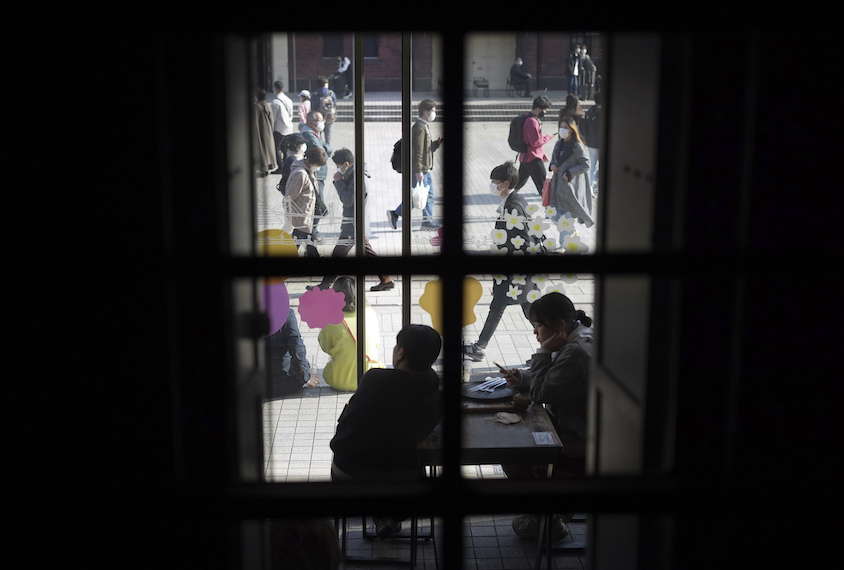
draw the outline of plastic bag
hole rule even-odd
[[[427,204],[427,200],[430,187],[421,182],[417,182],[416,186],[411,189],[411,200],[412,208],[416,209],[423,210]]]

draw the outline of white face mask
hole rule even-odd
[[[559,127],[559,134],[562,139],[566,139],[569,136],[570,130],[566,128],[561,127],[560,129]]]
[[[436,112],[434,111],[430,111],[429,114],[429,122],[433,122],[436,118]]]
[[[324,121],[321,121],[316,123],[316,128],[317,132],[323,132],[325,125]]]
[[[500,196],[501,191],[500,191],[498,187],[499,185],[492,181],[490,181],[489,188],[490,193],[493,195]]]

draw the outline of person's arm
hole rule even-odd
[[[541,350],[531,357],[531,374],[532,384],[530,390],[531,398],[536,402],[552,405],[558,405],[566,399],[567,395],[580,391],[587,377],[589,364],[587,356],[574,345],[566,345],[562,349],[555,362],[551,363],[551,351]]]
[[[563,139],[559,139],[555,144],[554,148],[552,152],[549,164],[549,170],[556,173],[559,156],[559,149],[563,143]]]
[[[354,177],[350,177],[349,180],[345,180],[341,177],[333,181],[333,182],[341,201],[344,206],[353,206],[355,198],[355,184]]]
[[[532,148],[539,148],[552,139],[554,135],[550,134],[544,136],[541,134],[539,122],[535,118],[531,116],[524,122],[524,139],[528,146]]]
[[[301,170],[297,170],[289,176],[285,188],[285,192],[292,200],[296,200],[303,192],[306,181],[306,175]]]
[[[425,130],[420,126],[415,125],[412,129],[412,171],[414,174],[423,173],[424,167],[424,161],[423,161],[425,141]]]

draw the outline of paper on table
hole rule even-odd
[[[537,445],[555,445],[556,441],[553,432],[534,432],[533,436]]]

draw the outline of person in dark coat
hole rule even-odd
[[[432,432],[442,418],[441,398],[439,393],[440,379],[432,367],[439,355],[443,340],[434,329],[425,325],[415,324],[406,326],[397,334],[392,369],[371,369],[364,374],[355,393],[350,399],[339,418],[335,435],[329,444],[334,453],[331,472],[332,480],[405,481],[424,477],[424,470],[417,453],[417,445]],[[376,517],[376,535],[383,539],[399,530],[404,516]]]
[[[267,370],[265,395],[267,399],[274,399],[299,392],[307,382],[313,385],[310,364],[307,358],[306,348],[300,333],[294,310],[290,307],[287,319],[282,327],[265,340]]]
[[[510,82],[516,92],[523,91],[522,97],[531,97],[530,88],[530,80],[533,76],[530,74],[525,72],[523,68],[523,61],[521,57],[517,58],[510,71]]]

